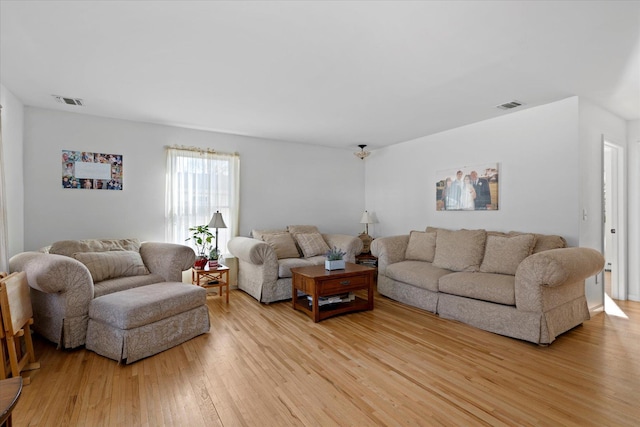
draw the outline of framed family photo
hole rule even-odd
[[[62,188],[69,189],[122,190],[123,166],[123,156],[118,154],[108,154],[67,150],[62,150]]]
[[[499,163],[490,163],[471,166],[466,166],[436,171],[436,211],[462,211],[499,210]]]

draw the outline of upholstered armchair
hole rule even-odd
[[[191,268],[195,259],[195,252],[188,246],[168,243],[140,242],[136,239],[116,240],[82,240],[60,241],[37,252],[23,252],[10,258],[10,271],[25,271],[30,288],[34,315],[33,330],[63,348],[74,348],[85,344],[90,301],[100,296],[140,286],[163,282],[182,282],[182,271]]]

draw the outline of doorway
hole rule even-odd
[[[626,257],[625,196],[625,175],[624,148],[603,138],[603,235],[603,253],[605,257],[604,288],[605,295],[613,299],[627,300],[626,275]]]

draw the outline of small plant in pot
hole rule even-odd
[[[332,270],[345,269],[344,255],[347,253],[343,251],[334,246],[333,248],[326,252],[325,269],[328,270]]]
[[[219,265],[220,251],[215,248],[214,248],[210,250],[209,255],[209,267],[212,268],[217,268]]]
[[[196,260],[194,263],[194,267],[199,268],[204,268],[208,260],[207,256],[209,253],[212,241],[215,237],[209,230],[208,225],[200,225],[188,228],[191,236],[184,241],[192,240],[196,250]]]

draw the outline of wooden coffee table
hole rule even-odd
[[[291,269],[292,275],[292,300],[293,308],[304,312],[316,322],[340,314],[364,310],[372,310],[374,306],[373,297],[373,287],[375,280],[376,268],[347,263],[344,270],[325,270],[324,265],[294,268]],[[357,295],[353,301],[330,304],[321,307],[318,303],[320,297],[327,297],[356,291],[367,291],[366,299]],[[298,296],[298,289],[306,295]],[[311,301],[307,296],[311,296]]]

